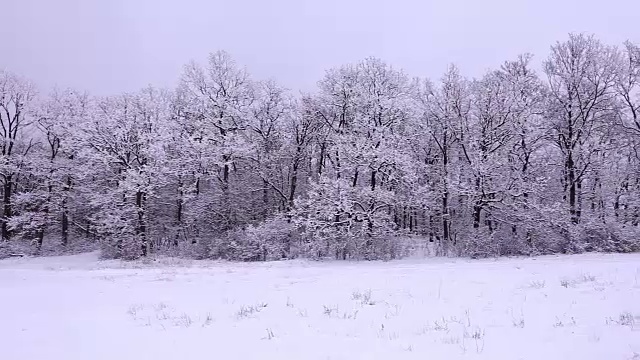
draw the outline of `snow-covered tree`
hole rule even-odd
[[[27,157],[34,144],[34,138],[28,136],[28,131],[34,128],[33,118],[30,113],[36,93],[33,83],[15,74],[0,69],[0,120],[2,139],[2,151],[0,161],[0,180],[2,184],[3,198],[3,208],[1,222],[1,237],[3,241],[7,241],[11,235],[9,222],[14,213],[13,208],[14,194],[19,185],[19,178]]]
[[[135,258],[146,254],[149,248],[150,233],[148,223],[149,202],[161,195],[155,191],[164,185],[163,163],[167,132],[164,127],[167,117],[167,101],[162,92],[152,88],[147,88],[138,93],[98,99],[93,113],[82,128],[85,151],[82,155],[85,161],[92,166],[83,175],[83,181],[91,181],[91,204],[95,209],[92,219],[111,254],[131,258]]]
[[[77,155],[81,147],[75,131],[87,117],[90,104],[88,94],[68,90],[54,90],[34,112],[35,122],[39,136],[36,148],[28,162],[29,188],[23,188],[16,200],[16,204],[20,209],[20,214],[11,219],[12,225],[24,235],[34,235],[38,248],[42,246],[46,230],[55,228],[59,229],[60,242],[64,247],[69,241],[71,209],[79,201],[71,190],[75,185],[75,175],[81,166],[77,161]]]
[[[187,63],[175,90],[160,90],[149,87],[136,93],[94,98],[74,90],[56,91],[39,99],[31,82],[7,72],[0,72],[0,120],[3,142],[0,177],[3,187],[2,245],[27,240],[36,252],[68,248],[68,243],[99,242],[107,256],[135,258],[157,252],[247,261],[289,258],[300,256],[374,259],[399,257],[417,242],[441,255],[492,256],[587,251],[633,251],[639,249],[640,216],[640,49],[629,41],[620,48],[604,44],[591,35],[571,34],[567,40],[554,44],[543,68],[543,79],[532,69],[532,55],[524,54],[477,78],[467,78],[452,64],[439,82],[414,78],[374,57],[328,70],[316,90],[298,96],[271,80],[256,80],[225,51],[212,53],[205,64]]]
[[[311,111],[324,125],[328,135],[320,139],[319,177],[311,186],[308,196],[299,202],[296,210],[299,221],[313,241],[324,243],[317,255],[340,257],[359,256],[374,258],[385,256],[380,251],[386,247],[386,234],[396,226],[393,221],[398,209],[406,163],[410,161],[407,152],[403,152],[408,146],[405,136],[408,123],[415,118],[416,84],[403,73],[376,59],[370,58],[358,64],[330,70],[320,84],[321,91],[316,100],[310,101]]]
[[[571,34],[567,42],[560,42],[552,47],[550,57],[543,63],[548,80],[550,97],[548,117],[554,140],[561,153],[560,161],[563,168],[562,184],[565,190],[568,211],[573,225],[580,222],[582,207],[582,188],[595,156],[601,149],[602,142],[608,128],[607,124],[614,120],[616,71],[618,53],[614,48],[603,44],[592,36]]]

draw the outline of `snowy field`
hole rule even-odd
[[[640,359],[640,254],[557,256],[532,259],[466,260],[444,259],[411,260],[392,262],[296,262],[241,264],[160,260],[150,263],[127,263],[97,260],[96,253],[74,256],[0,261],[0,358],[5,360],[170,359],[504,359]]]

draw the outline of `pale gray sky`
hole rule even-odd
[[[370,56],[379,57],[413,75],[438,78],[450,62],[457,63],[465,75],[476,76],[523,52],[533,52],[537,61],[546,58],[550,44],[566,38],[569,32],[593,32],[604,41],[617,44],[627,39],[640,42],[640,0],[315,0],[0,0],[0,67],[31,77],[44,90],[56,85],[87,90],[95,94],[109,94],[136,90],[146,85],[173,86],[186,62],[192,59],[204,62],[208,53],[220,49],[227,50],[257,78],[273,78],[293,90],[312,90],[326,69]]]

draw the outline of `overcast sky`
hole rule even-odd
[[[220,49],[227,50],[257,78],[273,78],[293,90],[312,90],[326,69],[372,56],[379,57],[412,75],[438,78],[450,63],[456,63],[466,75],[477,76],[522,52],[533,52],[538,62],[546,56],[550,45],[566,38],[569,32],[586,32],[595,34],[604,41],[617,44],[627,39],[640,43],[640,0],[315,0],[0,0],[0,67],[30,77],[44,90],[56,85],[87,90],[95,94],[113,94],[125,91],[134,91],[146,85],[174,86],[184,64],[192,58],[204,62],[208,53]]]

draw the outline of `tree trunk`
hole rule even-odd
[[[181,228],[182,224],[183,212],[183,184],[182,177],[178,175],[178,197],[176,201],[177,208],[176,209],[176,228],[174,238],[174,245],[176,248],[179,244],[179,235]]]
[[[574,164],[573,156],[570,150],[567,158],[566,165],[567,177],[569,192],[569,208],[571,221],[574,225],[579,223],[579,213],[577,207],[577,187],[575,163]]]
[[[336,167],[335,165],[336,171],[336,175],[337,179],[341,179],[341,169],[339,152],[337,150],[336,152]]]
[[[325,154],[326,144],[323,142],[320,147],[320,151],[318,165],[318,175],[321,175],[323,171],[324,166]]]
[[[8,222],[12,216],[12,200],[13,182],[12,175],[8,176],[5,176],[5,181],[3,185],[3,208],[2,227],[1,232],[2,240],[6,241],[10,239],[11,233],[9,227]]]
[[[63,198],[62,220],[61,218],[61,237],[62,235],[61,243],[64,247],[68,245],[69,222],[68,215],[68,210],[66,204],[67,200]]]
[[[442,197],[442,217],[443,233],[443,237],[442,241],[445,243],[445,247],[448,243],[450,238],[450,222],[448,208],[449,193],[445,190]]]
[[[37,248],[39,252],[42,246],[45,233],[45,229],[48,222],[48,217],[50,212],[51,196],[53,189],[53,185],[52,187],[51,183],[49,179],[49,184],[47,188],[48,193],[43,211],[44,216],[46,221],[42,225],[38,231],[37,240]],[[50,173],[51,174],[53,173],[53,169]]]
[[[37,236],[37,251],[40,252],[43,242],[45,230],[44,232],[44,225],[38,229]]]
[[[297,185],[298,173],[299,163],[299,159],[297,156],[292,165],[292,175],[291,179],[289,195],[288,202],[288,207],[287,211],[290,211],[293,207]]]
[[[227,219],[224,230],[230,229],[235,221],[235,217],[234,208],[230,206],[229,189],[229,184],[230,168],[228,164],[230,158],[229,154],[222,157],[224,158],[225,163],[223,167],[222,190],[222,204],[226,214]]]
[[[372,192],[373,191],[375,191],[376,185],[376,175],[378,173],[374,170],[372,170],[371,174],[371,178],[370,183]]]
[[[475,201],[473,208],[473,227],[474,229],[478,229],[480,225],[482,208],[482,200],[483,199],[479,198]],[[476,176],[475,182],[476,192],[476,196],[477,196],[481,197],[480,193],[481,185],[481,180],[479,176]]]
[[[480,204],[476,202],[473,207],[473,227],[474,229],[478,229],[480,224],[481,218],[481,214],[482,206],[478,205]]]
[[[65,247],[68,243],[69,227],[68,204],[68,194],[71,188],[72,180],[70,176],[67,176],[66,184],[63,188],[64,193],[62,201],[62,208],[61,231],[61,244]]]
[[[263,180],[262,198],[263,204],[263,215],[262,213],[263,219],[261,220],[266,220],[269,214],[269,195],[268,197],[269,191],[269,183],[265,180]]]
[[[409,215],[409,231],[412,233],[414,229],[413,224],[414,226],[414,213],[410,208]]]
[[[450,226],[449,201],[448,176],[448,162],[447,133],[445,130],[442,140],[443,178],[443,192],[441,201],[442,203],[442,209],[441,207],[442,216],[443,236],[442,241],[447,248],[450,240]]]
[[[143,256],[147,256],[148,249],[145,219],[145,210],[144,208],[145,204],[146,196],[145,192],[141,191],[136,191],[136,204],[138,216],[138,222],[136,232],[137,237],[141,240],[141,248]]]

